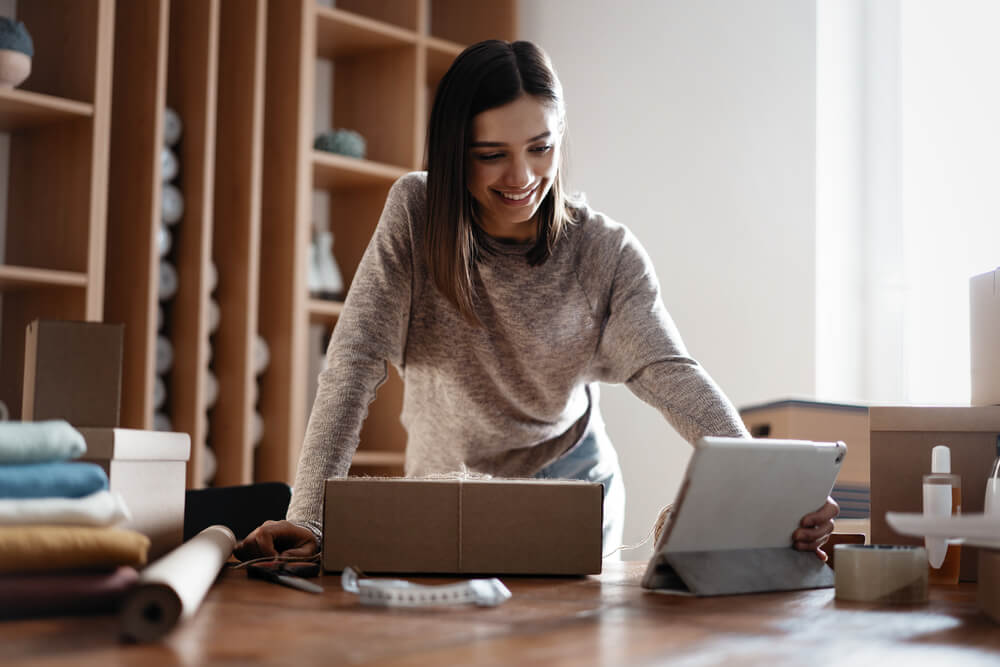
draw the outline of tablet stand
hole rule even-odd
[[[647,588],[664,592],[686,593],[701,596],[727,595],[831,587],[834,585],[834,572],[812,552],[797,551],[789,547],[658,553],[654,556],[654,567],[643,580],[642,585]]]

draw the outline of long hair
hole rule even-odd
[[[467,187],[466,162],[474,117],[481,112],[506,105],[525,93],[554,106],[565,128],[564,103],[561,84],[546,53],[531,42],[488,40],[467,47],[455,60],[439,84],[429,121],[427,144],[427,207],[425,259],[432,280],[445,297],[456,306],[467,321],[480,323],[476,312],[475,263],[482,251],[479,239],[482,232],[476,223],[475,202]],[[526,256],[529,266],[541,265],[549,258],[556,242],[575,218],[575,201],[566,195],[562,179],[565,151],[561,151],[556,173],[549,191],[538,207],[538,238]]]

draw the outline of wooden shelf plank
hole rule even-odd
[[[94,114],[93,105],[86,103],[24,90],[7,88],[0,90],[0,131],[6,132],[84,118],[91,118]]]
[[[335,301],[311,298],[308,303],[309,318],[310,322],[317,323],[334,323],[341,313],[344,305],[342,301]]]
[[[417,33],[396,26],[339,9],[324,7],[316,7],[316,53],[319,58],[332,59],[378,50],[415,45],[418,40]]]
[[[427,83],[432,86],[436,85],[448,70],[455,59],[464,49],[463,45],[443,39],[432,37],[424,37],[427,56]]]
[[[352,461],[352,465],[357,466],[369,466],[388,467],[403,466],[405,462],[405,453],[393,451],[356,451]]]
[[[88,283],[88,278],[86,273],[6,265],[0,265],[0,291],[12,291],[27,288],[50,287],[63,287],[86,288]]]
[[[313,184],[315,188],[328,190],[373,185],[389,186],[410,170],[406,168],[315,150],[312,154],[313,168]]]

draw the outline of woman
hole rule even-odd
[[[748,436],[736,411],[711,378],[689,355],[661,301],[659,287],[648,256],[630,231],[566,194],[561,178],[565,117],[561,86],[547,56],[530,42],[485,41],[465,49],[441,80],[430,119],[427,172],[407,174],[393,185],[378,226],[356,274],[329,347],[300,460],[287,521],[268,522],[246,538],[236,553],[242,558],[277,554],[299,556],[316,553],[320,542],[323,480],[347,474],[367,409],[392,362],[406,381],[402,419],[407,431],[406,474],[417,475],[464,470],[504,477],[577,478],[605,484],[604,549],[620,544],[624,510],[624,489],[617,457],[604,429],[598,406],[598,382],[624,383],[640,398],[656,407],[690,443],[705,435]],[[794,538],[796,548],[818,551],[832,530],[837,506],[832,501],[804,519]]]

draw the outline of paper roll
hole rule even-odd
[[[166,635],[179,623],[194,615],[225,562],[231,554],[236,544],[235,536],[229,528],[216,524],[205,529],[193,538],[149,566],[141,573],[137,586],[126,599],[120,613],[122,638],[142,642],[156,641]]]
[[[835,578],[835,595],[837,600],[901,604],[925,602],[928,596],[928,577],[927,552],[923,547],[880,545],[861,545],[839,544],[835,548],[836,573]]]

